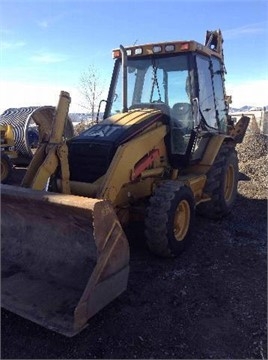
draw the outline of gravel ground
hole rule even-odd
[[[131,250],[130,273],[128,288],[120,297],[110,304],[93,318],[86,329],[75,337],[70,339],[54,333],[2,309],[1,359],[87,359],[91,358],[108,359],[118,358],[213,359],[267,359],[267,254],[266,250],[267,234],[267,136],[249,133],[242,144],[238,146],[240,165],[239,193],[232,213],[222,220],[212,221],[198,216],[196,220],[196,234],[190,247],[177,259],[160,259],[150,254],[144,245],[142,227],[135,224],[128,232]]]

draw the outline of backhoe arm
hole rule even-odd
[[[22,181],[21,186],[38,190],[42,190],[45,188],[49,178],[53,175],[59,165],[61,166],[62,184],[62,193],[70,193],[68,156],[68,149],[65,141],[63,138],[65,124],[68,113],[71,100],[70,96],[68,92],[61,91],[59,101],[56,110],[55,116],[53,120],[52,130],[50,134],[45,133],[41,135],[40,143],[32,160]]]
[[[247,116],[245,116],[243,115],[236,124],[235,126],[230,125],[228,129],[228,135],[233,137],[234,140],[236,144],[238,144],[242,143],[248,127],[250,120],[251,119]]]

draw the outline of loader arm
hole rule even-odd
[[[58,166],[60,165],[62,178],[62,193],[70,194],[68,155],[68,149],[65,141],[63,138],[65,124],[68,113],[71,100],[70,96],[68,92],[61,91],[59,101],[56,110],[55,117],[54,117],[52,130],[50,134],[46,133],[41,134],[41,141],[22,181],[21,186],[38,190],[44,190],[49,179],[55,172]]]
[[[61,92],[51,129],[46,122],[40,130],[41,142],[30,164],[21,186],[1,186],[1,249],[2,253],[1,280],[1,306],[47,328],[68,336],[73,336],[86,327],[89,319],[126,290],[129,270],[129,245],[121,225],[112,205],[109,201],[70,194],[68,148],[63,138],[65,122],[69,110],[70,98],[69,93]],[[61,172],[61,192],[44,191],[51,175],[59,168]]]

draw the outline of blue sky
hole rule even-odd
[[[111,51],[121,44],[125,46],[140,43],[158,42],[176,40],[195,40],[203,43],[207,30],[221,29],[224,37],[224,52],[227,71],[226,84],[228,93],[233,96],[233,106],[252,105],[268,105],[268,1],[255,0],[231,1],[151,0],[119,1],[75,0],[1,0],[0,5],[0,38],[1,50],[0,65],[1,69],[0,88],[0,113],[9,107],[37,105],[56,105],[60,90],[69,91],[72,97],[71,111],[84,111],[78,106],[82,102],[79,93],[79,83],[81,75],[90,66],[95,66],[107,88],[113,67]]]

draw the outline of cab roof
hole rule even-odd
[[[172,54],[190,52],[197,52],[209,56],[215,56],[222,59],[222,55],[219,51],[212,49],[193,40],[189,41],[175,41],[156,43],[147,44],[141,45],[129,46],[125,47],[128,58],[132,58],[136,57],[152,55],[168,54]],[[114,49],[112,52],[114,58],[121,58],[121,53],[120,49]]]

